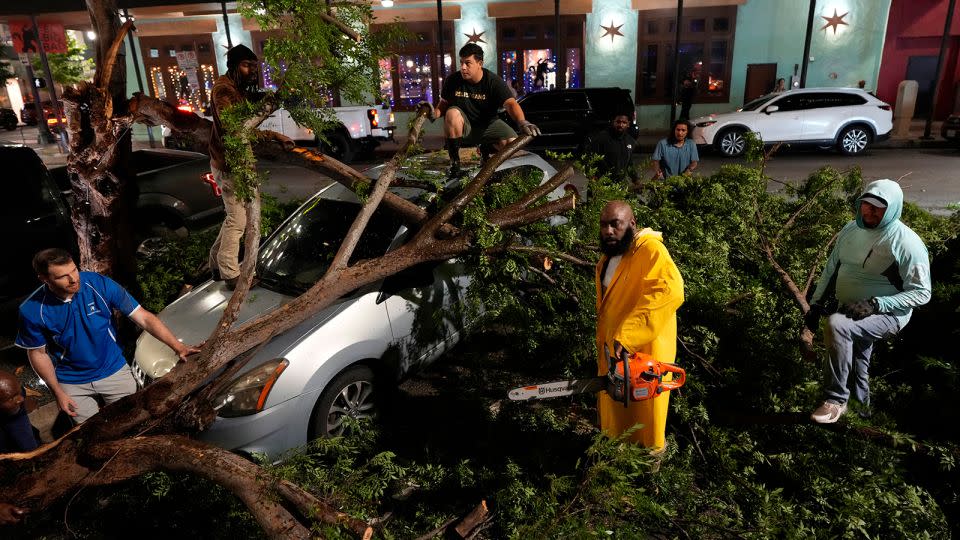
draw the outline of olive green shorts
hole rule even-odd
[[[499,118],[495,119],[488,124],[485,129],[473,130],[469,120],[464,112],[457,107],[451,106],[446,110],[457,109],[460,113],[464,123],[463,130],[462,144],[465,146],[474,146],[483,142],[492,143],[496,143],[502,140],[516,138],[517,134],[508,124]]]

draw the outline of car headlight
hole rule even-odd
[[[713,120],[709,120],[711,121],[707,121],[701,122],[696,124],[696,127],[701,127],[699,128],[707,127],[713,125],[717,123],[717,121]]]
[[[227,389],[214,400],[216,410],[221,417],[233,417],[251,415],[262,411],[268,396],[279,376],[290,363],[285,359],[276,359],[267,362],[241,375],[232,382]]]

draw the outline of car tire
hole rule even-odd
[[[17,127],[17,122],[13,120],[11,120],[4,124],[4,128],[8,131],[14,131]]]
[[[732,158],[741,156],[744,152],[746,148],[746,130],[739,128],[730,128],[720,133],[716,140],[715,147],[723,156]]]
[[[328,142],[321,143],[320,147],[323,152],[333,158],[344,163],[350,163],[354,158],[356,151],[350,138],[339,132],[327,135]]]
[[[145,226],[138,231],[136,239],[136,253],[140,256],[148,256],[153,253],[156,249],[162,245],[163,241],[169,240],[185,238],[190,234],[186,227],[171,227],[165,224],[153,224],[155,225]]]
[[[869,128],[862,125],[849,126],[842,130],[838,138],[837,147],[842,154],[849,156],[853,156],[861,154],[866,151],[870,144],[872,137]]]
[[[345,432],[344,418],[348,416],[357,419],[374,419],[377,415],[377,406],[375,388],[375,376],[373,370],[365,365],[354,365],[341,372],[325,387],[316,404],[310,420],[310,439],[340,436]]]

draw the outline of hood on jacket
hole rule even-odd
[[[901,188],[897,182],[887,179],[882,179],[869,183],[861,195],[856,202],[856,222],[859,228],[863,229],[867,229],[863,221],[860,209],[862,198],[867,195],[871,195],[879,198],[886,202],[887,206],[886,210],[879,224],[876,228],[877,230],[886,228],[893,223],[899,220],[902,213],[903,205],[903,193]]]

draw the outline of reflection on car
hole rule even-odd
[[[408,373],[431,362],[458,341],[467,324],[460,306],[470,279],[460,261],[426,262],[350,293],[296,327],[280,334],[260,349],[217,400],[218,418],[201,437],[222,447],[248,453],[262,453],[274,458],[317,437],[340,435],[351,419],[374,418],[382,385],[392,385]],[[247,322],[286,304],[313,285],[325,273],[346,232],[361,207],[354,193],[335,183],[310,198],[267,239],[258,252],[257,279],[239,313],[237,324]],[[200,342],[209,336],[231,295],[222,282],[207,282],[161,311],[160,317],[184,342]],[[380,256],[404,243],[409,232],[386,208],[377,209],[349,263]],[[178,360],[170,350],[147,333],[137,343],[134,373],[143,384],[167,373]],[[527,154],[509,159],[496,172],[532,174],[546,182],[556,171],[536,155]],[[426,191],[410,188],[391,188],[391,192],[422,204]],[[374,179],[382,169],[382,165],[367,172]],[[436,170],[442,180],[446,168],[445,164]],[[549,197],[561,196],[561,187]]]

